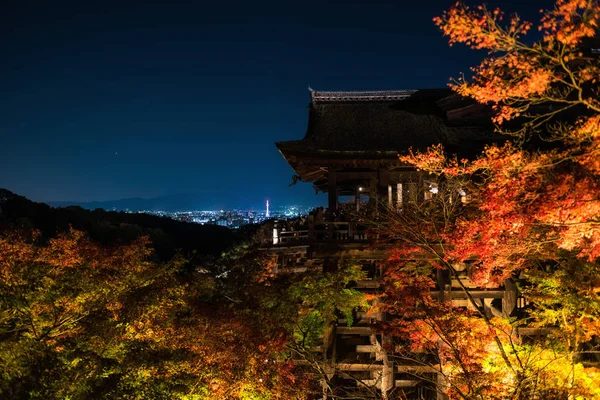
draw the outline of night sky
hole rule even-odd
[[[152,197],[182,193],[202,193],[210,200],[226,206],[256,206],[268,198],[273,205],[298,203],[311,204],[317,201],[311,186],[303,183],[289,189],[292,171],[274,146],[275,141],[302,139],[307,128],[308,85],[317,90],[410,89],[444,87],[450,77],[469,70],[483,55],[459,46],[450,47],[430,20],[454,2],[447,0],[392,1],[167,1],[163,2],[107,1],[51,1],[3,0],[0,4],[0,186],[36,201],[100,201],[132,197]],[[489,5],[537,19],[539,9],[553,5],[551,0],[489,1]]]

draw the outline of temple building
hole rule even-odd
[[[305,182],[312,182],[316,190],[328,193],[328,214],[336,214],[339,196],[350,195],[358,199],[361,194],[382,200],[386,198],[389,206],[400,204],[404,201],[415,201],[423,195],[422,177],[397,159],[399,153],[406,153],[409,149],[424,150],[429,146],[441,143],[447,149],[460,155],[467,155],[481,149],[483,144],[490,141],[491,128],[488,110],[481,105],[454,95],[447,89],[440,90],[361,92],[324,92],[312,91],[307,132],[303,140],[276,143],[278,149],[296,173],[295,179]]]
[[[387,256],[385,246],[373,246],[369,233],[361,223],[344,214],[340,199],[346,199],[344,206],[356,211],[366,208],[375,215],[381,208],[401,210],[404,204],[422,202],[436,194],[437,188],[426,176],[400,161],[398,155],[412,150],[424,150],[429,146],[441,143],[448,150],[462,156],[474,155],[487,143],[500,138],[493,136],[489,110],[479,104],[460,97],[445,89],[412,91],[310,92],[308,128],[304,139],[276,143],[277,148],[295,172],[294,181],[311,182],[317,192],[328,193],[328,206],[320,221],[310,221],[306,229],[284,230],[283,225],[275,227],[269,249],[277,258],[277,268],[279,273],[301,273],[308,270],[334,270],[342,259],[359,263],[367,273],[368,279],[356,283],[356,288],[368,293],[380,290],[380,279],[383,273],[381,263]],[[337,386],[375,389],[385,398],[420,399],[443,399],[444,395],[434,387],[439,378],[432,367],[393,360],[385,354],[386,337],[373,327],[387,317],[383,313],[367,314],[359,312],[351,327],[343,319],[325,332],[322,345],[315,350],[325,362],[327,378]],[[510,281],[495,290],[477,288],[469,281],[469,270],[464,268],[461,280],[470,290],[471,294],[489,315],[512,315],[518,305],[517,287]],[[439,272],[433,295],[458,307],[469,307],[465,294],[449,275]],[[461,201],[468,202],[468,193],[461,193]]]

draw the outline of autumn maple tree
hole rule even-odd
[[[148,237],[143,236],[102,244],[93,240],[84,232],[73,229],[49,238],[34,230],[12,228],[0,231],[0,358],[3,362],[0,372],[0,397],[43,399],[82,398],[149,399],[236,399],[251,400],[304,399],[313,388],[320,389],[327,376],[328,361],[315,356],[314,349],[321,344],[323,335],[340,315],[345,315],[351,324],[354,309],[367,307],[364,295],[348,286],[364,276],[359,266],[349,264],[327,274],[273,274],[273,257],[260,249],[260,244],[253,241],[237,245],[218,257],[196,256],[193,263],[179,254],[167,262],[158,258]],[[300,370],[292,361],[292,354],[308,363]]]
[[[143,236],[126,243],[100,244],[92,240],[83,232],[72,229],[53,238],[46,238],[35,231],[9,229],[0,234],[0,397],[5,398],[54,399],[112,398],[125,399],[285,399],[304,398],[302,382],[292,374],[293,366],[286,357],[288,334],[280,322],[283,317],[259,306],[260,292],[270,289],[263,283],[262,260],[246,251],[226,255],[212,264],[204,259],[196,268],[181,268],[187,260],[179,256],[165,262],[156,257],[149,239]]]
[[[452,44],[461,43],[489,54],[474,71],[473,79],[459,78],[450,85],[455,92],[490,108],[497,132],[505,134],[503,143],[489,145],[475,160],[457,159],[438,145],[422,153],[413,153],[400,157],[437,181],[440,194],[409,211],[391,217],[385,233],[398,241],[389,263],[386,310],[397,317],[384,328],[397,339],[397,357],[409,357],[405,349],[424,349],[437,354],[436,363],[425,360],[446,378],[441,382],[434,382],[440,390],[454,398],[504,399],[557,398],[594,398],[600,396],[598,362],[594,358],[600,333],[599,262],[600,252],[600,73],[599,39],[600,5],[596,0],[558,0],[552,10],[542,10],[538,25],[484,6],[472,9],[460,2],[433,20]],[[520,285],[520,293],[527,305],[516,319],[494,314],[470,295],[462,282],[466,267],[472,282],[483,288],[497,288],[509,280]],[[429,293],[436,275],[442,273],[450,275],[463,289],[470,309],[455,309],[442,302],[432,300]],[[516,332],[526,324],[539,332],[526,340]],[[470,203],[460,203],[467,195]]]

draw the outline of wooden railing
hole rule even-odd
[[[278,233],[279,241],[276,240],[277,238],[274,233],[273,244],[280,244],[287,243],[295,241],[299,241],[308,240],[309,236],[309,230],[294,230],[290,231],[281,231]]]
[[[273,228],[273,244],[288,244],[292,242],[332,240],[335,241],[364,241],[369,239],[365,228],[361,226],[356,222],[326,222],[326,224],[310,226],[306,229],[293,230],[285,230],[285,228]]]

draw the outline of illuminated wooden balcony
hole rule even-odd
[[[360,225],[356,222],[327,222],[323,224],[302,226],[297,229],[288,230],[277,227],[273,228],[273,238],[272,243],[275,247],[276,245],[285,246],[300,243],[323,242],[367,242],[370,238],[365,227]]]

